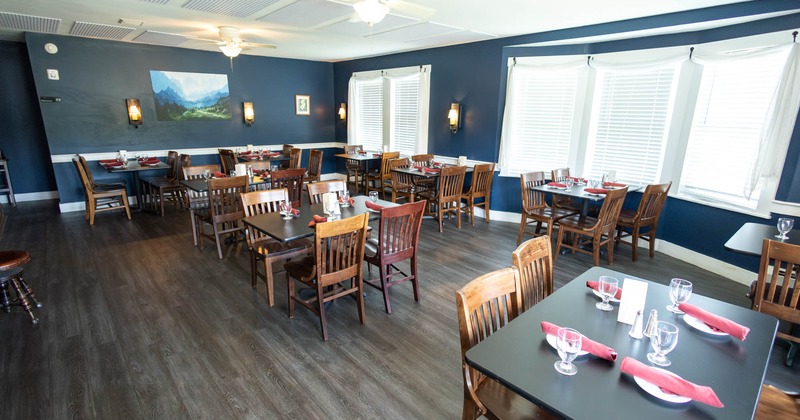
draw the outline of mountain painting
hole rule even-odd
[[[213,74],[178,72],[161,71],[151,70],[150,74],[155,103],[157,121],[197,121],[228,120],[232,118],[230,103],[230,98],[227,75],[223,74]]]

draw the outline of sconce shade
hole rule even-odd
[[[134,99],[126,99],[127,115],[128,113],[129,124],[134,125],[137,129],[138,126],[143,124],[142,119],[140,103],[138,99]]]
[[[381,22],[390,11],[389,7],[378,0],[363,0],[353,5],[353,6],[360,19],[370,25]]]
[[[461,105],[457,103],[451,103],[451,107],[448,113],[448,119],[451,133],[456,133],[461,126]]]
[[[253,103],[251,102],[243,102],[243,110],[244,122],[249,126],[251,126],[254,122],[254,110]]]
[[[341,103],[338,112],[339,119],[342,121],[346,121],[346,105],[343,101],[343,103]]]

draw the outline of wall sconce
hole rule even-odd
[[[448,117],[450,129],[451,133],[455,134],[462,125],[461,113],[461,105],[457,103],[451,103],[451,107],[448,113]]]
[[[338,115],[340,120],[344,123],[346,124],[347,115],[346,108],[346,103],[342,102],[338,111]]]
[[[141,112],[140,101],[137,99],[129,98],[131,99],[126,99],[126,103],[129,122],[130,125],[134,125],[137,129],[138,126],[143,124]]]
[[[243,111],[244,121],[247,126],[251,126],[254,122],[254,112],[253,103],[251,102],[243,102]]]

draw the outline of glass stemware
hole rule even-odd
[[[378,192],[376,191],[371,191],[369,194],[369,198],[372,202],[376,204],[378,200]]]
[[[775,237],[783,240],[788,239],[787,233],[791,231],[793,227],[793,219],[789,218],[779,218],[777,224],[777,228],[780,234],[775,236]]]
[[[654,351],[653,353],[648,353],[647,357],[649,361],[658,366],[667,366],[671,365],[671,361],[665,356],[676,347],[678,340],[678,328],[673,324],[663,321],[657,321],[650,337],[650,341]]]
[[[203,173],[203,178],[207,181],[211,178],[211,174],[212,175],[210,170],[205,170]]]
[[[609,311],[613,310],[613,306],[609,302],[610,298],[615,295],[618,289],[618,279],[608,276],[600,276],[598,284],[598,290],[601,294],[603,301],[596,303],[596,307],[601,310],[605,311]]]
[[[345,190],[341,191],[339,196],[340,202],[343,207],[349,207],[349,192],[348,190]]]
[[[670,283],[669,290],[669,295],[673,305],[667,305],[666,309],[671,312],[677,314],[683,314],[684,312],[679,309],[678,305],[687,301],[688,301],[692,293],[692,284],[690,281],[678,278],[673,278]]]
[[[560,328],[557,332],[557,350],[561,360],[554,364],[556,371],[562,374],[570,376],[577,374],[577,368],[572,363],[581,349],[582,341],[582,335],[576,330],[568,328]]]
[[[280,206],[280,211],[282,215],[283,213],[283,218],[284,220],[288,220],[293,218],[292,213],[292,203],[289,201],[283,200],[285,201],[281,201]]]
[[[600,181],[599,179],[593,178],[594,179],[590,179],[589,182],[592,188],[598,188]]]
[[[565,191],[571,191],[571,189],[574,184],[574,180],[572,178],[568,177],[564,179],[564,184],[565,182],[566,187]]]

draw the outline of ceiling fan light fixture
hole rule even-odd
[[[219,47],[225,56],[232,58],[236,57],[241,53],[242,49],[240,46],[233,44],[228,44],[224,45],[220,45]]]
[[[389,7],[378,0],[363,0],[354,4],[353,6],[360,19],[371,25],[381,22],[390,11]]]

